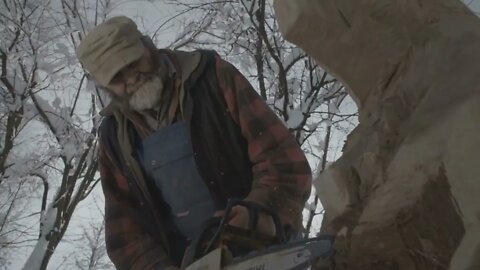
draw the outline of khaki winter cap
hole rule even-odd
[[[141,58],[144,51],[144,47],[141,41],[142,34],[138,31],[137,26],[131,19],[123,16],[118,16],[110,19],[97,26],[88,33],[77,48],[77,57],[84,67],[94,78],[97,82],[104,86],[108,85],[115,75],[118,72],[124,67]]]

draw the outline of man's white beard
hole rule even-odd
[[[163,84],[162,79],[158,76],[153,76],[145,80],[145,82],[140,85],[136,91],[134,86],[132,89],[127,89],[127,93],[128,92],[132,93],[129,98],[128,102],[131,108],[137,111],[140,111],[148,109],[152,109],[157,106],[161,99],[163,92]]]

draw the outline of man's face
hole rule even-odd
[[[150,109],[157,104],[162,95],[163,85],[162,79],[155,73],[155,66],[150,52],[146,47],[143,56],[138,60],[121,69],[106,87],[111,92],[119,98],[127,101],[134,110],[141,110]]]

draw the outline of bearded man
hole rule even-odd
[[[77,49],[77,56],[85,69],[101,87],[111,95],[113,101],[101,112],[104,117],[100,130],[99,166],[105,199],[106,243],[109,256],[118,269],[178,269],[186,248],[202,223],[215,215],[221,215],[228,199],[239,198],[268,207],[277,213],[283,227],[290,231],[299,231],[302,226],[301,212],[311,188],[311,170],[301,149],[287,129],[254,90],[245,78],[230,64],[211,51],[186,52],[156,49],[150,38],[141,34],[132,20],[124,16],[112,18],[97,26],[86,35]],[[248,211],[242,206],[235,206],[228,218],[230,225],[246,229],[249,220]],[[260,214],[256,228],[261,233],[274,234],[271,216]]]

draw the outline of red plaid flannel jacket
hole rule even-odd
[[[246,199],[267,205],[276,210],[284,224],[289,224],[298,230],[304,204],[310,193],[311,183],[311,171],[304,154],[296,141],[282,122],[256,92],[247,80],[234,66],[217,56],[215,60],[217,80],[227,105],[228,111],[239,126],[242,134],[248,143],[248,157],[253,164],[252,171],[253,177],[251,190]],[[118,269],[171,269],[172,264],[167,254],[160,244],[152,238],[146,230],[137,221],[138,216],[132,215],[131,201],[128,197],[130,188],[126,176],[115,163],[111,153],[107,152],[105,147],[100,144],[99,159],[99,165],[105,200],[106,239],[108,254]],[[117,192],[121,192],[128,196],[118,196]]]

